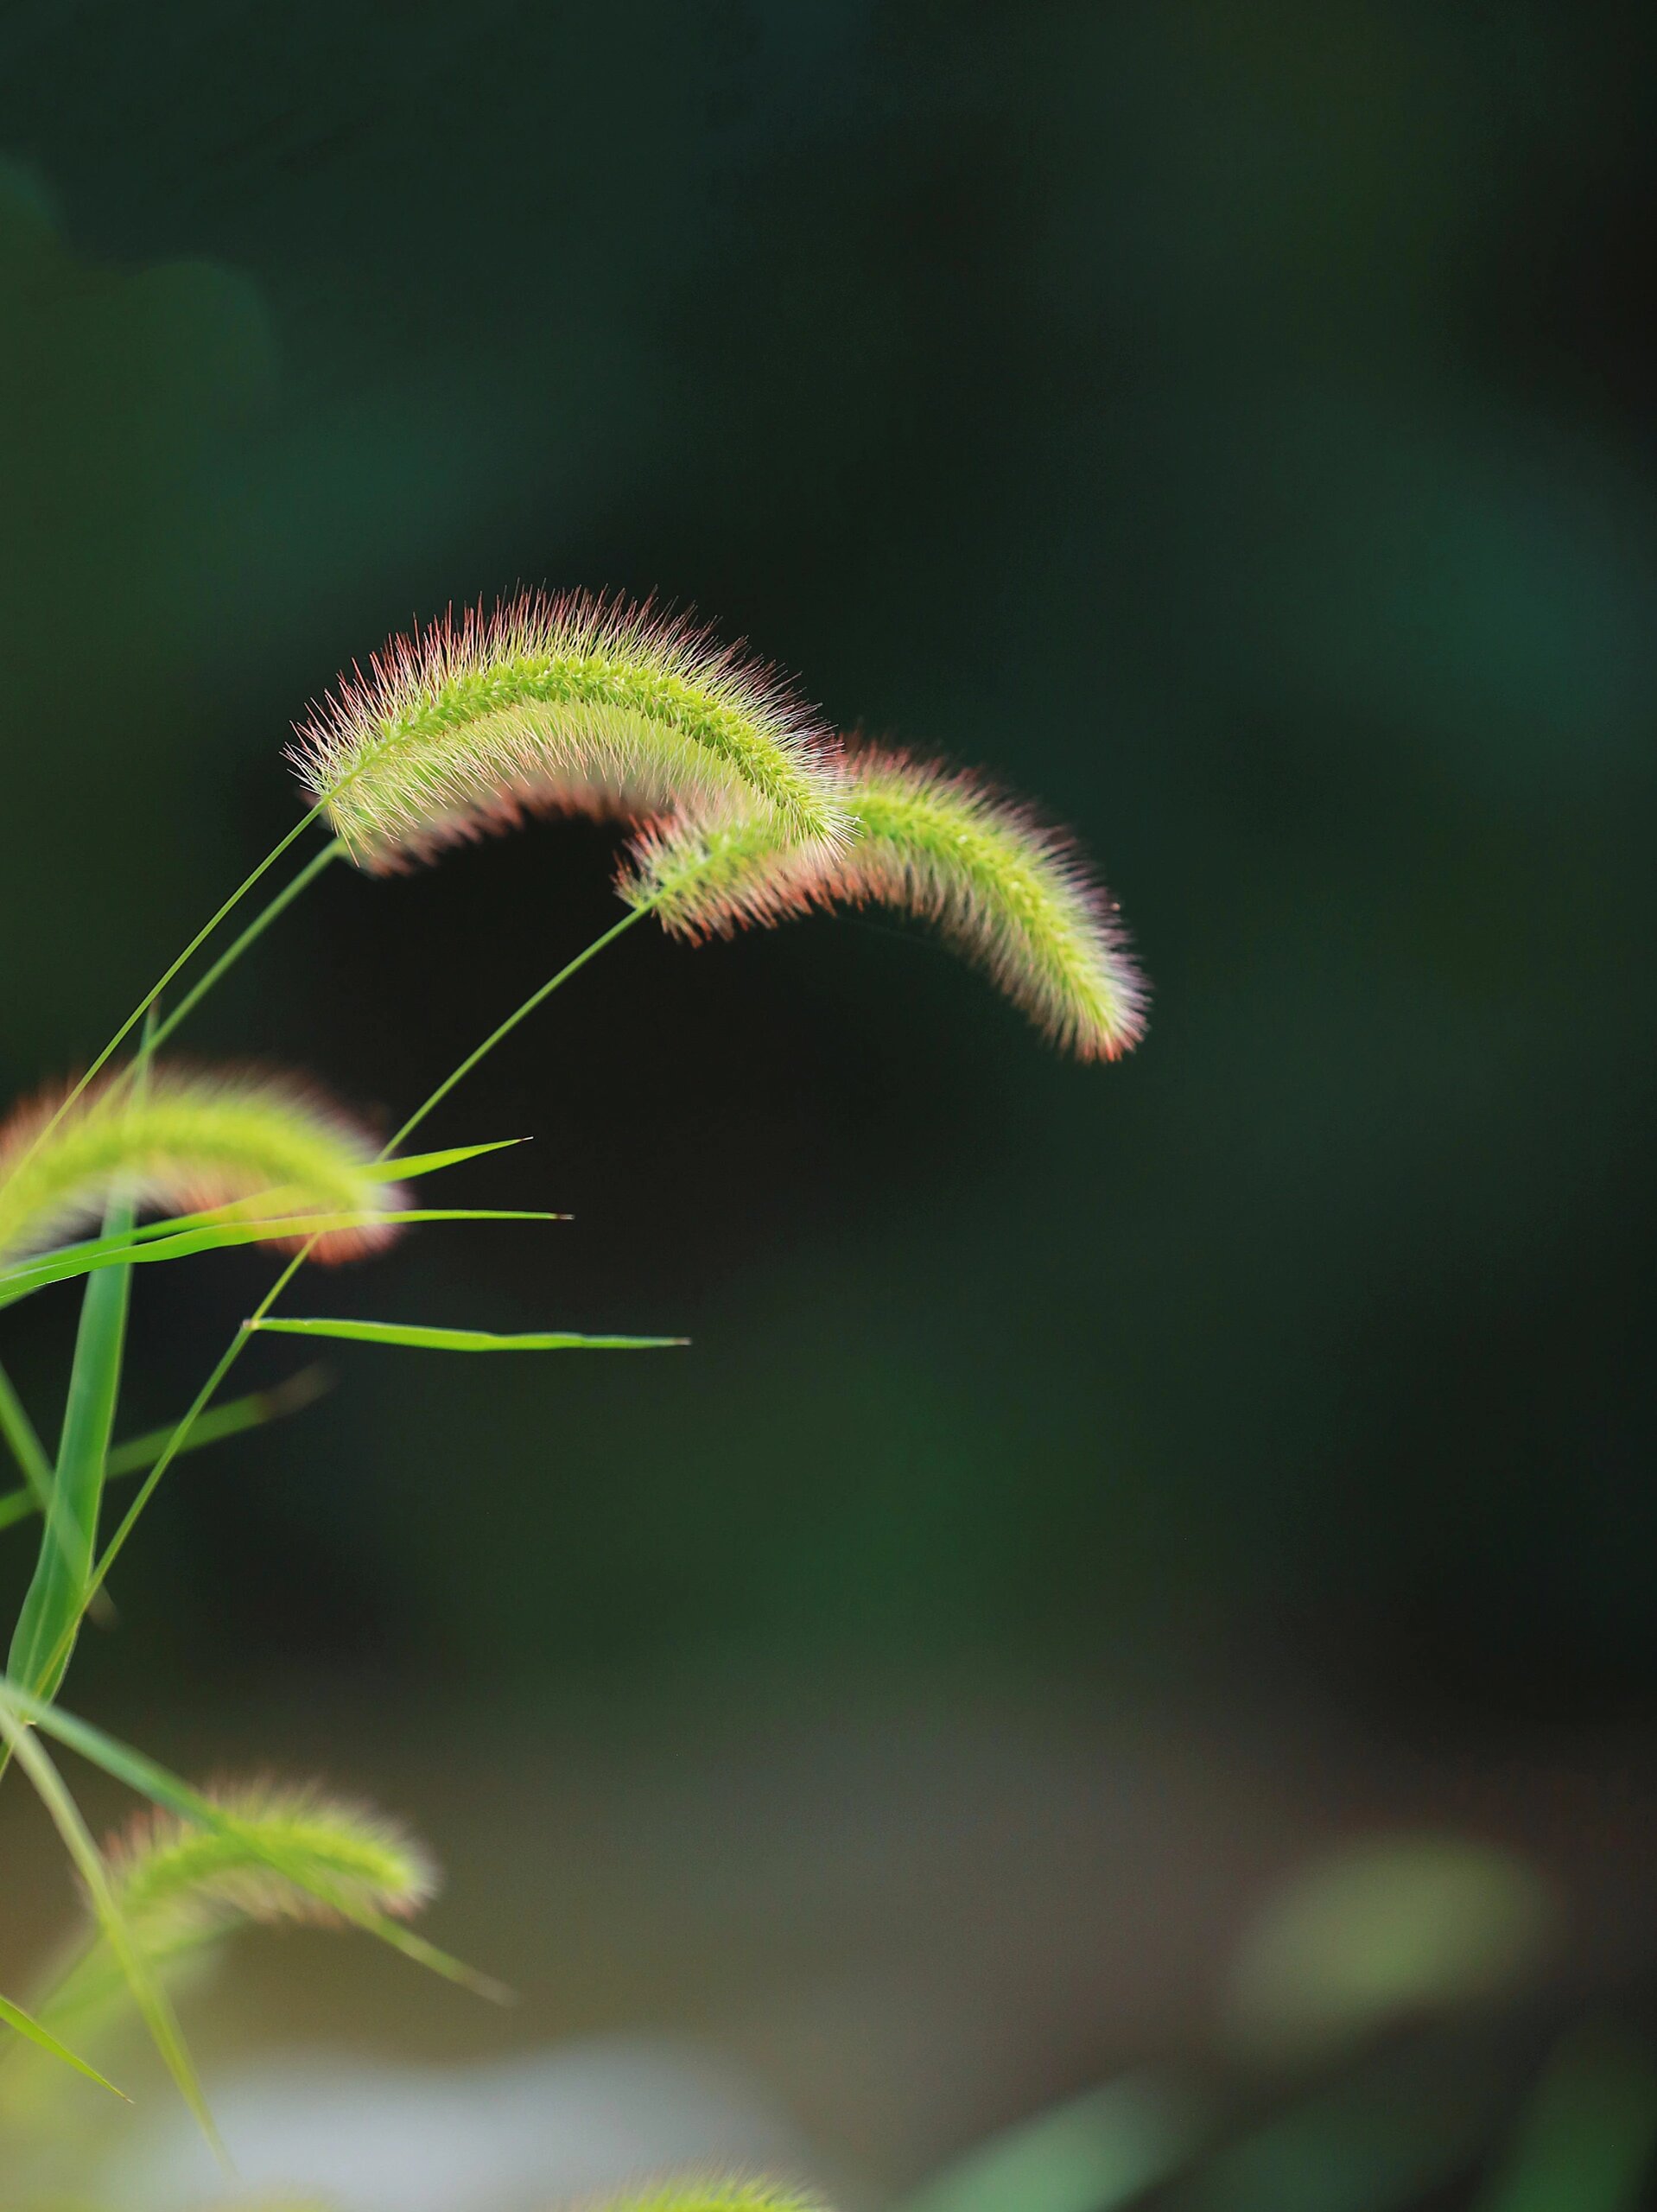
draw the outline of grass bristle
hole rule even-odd
[[[307,1212],[375,1215],[396,1211],[408,1203],[399,1185],[370,1175],[377,1156],[371,1136],[316,1090],[288,1074],[156,1063],[134,1084],[114,1071],[87,1088],[61,1113],[66,1090],[59,1087],[18,1105],[0,1128],[0,1262],[42,1249],[98,1220],[111,1197],[123,1196],[137,1206],[187,1214],[247,1201],[270,1218]],[[394,1224],[371,1220],[362,1226],[331,1230],[318,1239],[312,1256],[326,1264],[379,1249],[396,1234]]]
[[[549,811],[640,822],[696,813],[737,797],[771,817],[788,838],[835,847],[842,836],[833,735],[774,671],[689,622],[619,599],[530,594],[486,611],[481,605],[389,642],[364,671],[355,668],[298,728],[289,758],[359,866],[384,873],[429,859],[446,847]]]
[[[130,1921],[143,1929],[208,1927],[243,1920],[333,1925],[363,1914],[409,1917],[428,1902],[437,1886],[436,1870],[423,1850],[397,1821],[311,1785],[263,1782],[219,1785],[206,1792],[225,1825],[209,1827],[156,1809],[139,1815],[108,1846],[106,1864],[117,1903]]]
[[[848,756],[842,789],[852,835],[834,854],[785,844],[761,818],[735,808],[704,819],[649,826],[634,839],[619,888],[629,904],[651,903],[666,929],[695,940],[781,921],[817,909],[880,905],[930,923],[1060,1046],[1083,1060],[1114,1059],[1133,1047],[1143,1032],[1146,995],[1110,896],[1095,880],[1072,839],[969,773],[868,747]]]

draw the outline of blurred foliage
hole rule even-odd
[[[1509,1854],[1458,1838],[1381,1836],[1350,1847],[1296,1881],[1256,1922],[1231,1969],[1229,2027],[1241,2052],[1280,2064],[1311,2056],[1323,2062],[1345,2044],[1369,2038],[1380,2029],[1506,1998],[1539,1976],[1551,1961],[1559,1920],[1555,1903],[1534,1872]]]

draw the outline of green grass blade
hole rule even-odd
[[[14,1490],[0,1497],[0,1532],[33,1516],[42,1510],[41,1502],[31,1490],[26,1487]]]
[[[249,1840],[247,1826],[238,1827],[212,1801],[155,1761],[7,1679],[0,1691],[0,1715],[9,1708],[16,1718],[8,1733],[15,1735],[17,1722],[29,1722],[151,1802],[201,1826]],[[422,1966],[498,2002],[510,2001],[511,1993],[503,1986],[436,1948],[394,1920],[352,1904],[332,1891],[317,1891],[326,1902],[356,1925]],[[276,1853],[268,1861],[278,1872],[306,1886],[302,1875]]]
[[[189,1452],[295,1413],[315,1402],[330,1387],[326,1369],[314,1363],[279,1383],[228,1402],[200,1416],[181,1450]],[[123,1442],[111,1452],[107,1471],[109,1480],[140,1473],[153,1464],[173,1440],[178,1424],[171,1424]]]
[[[131,2103],[127,2095],[60,2040],[22,2007],[0,1994],[0,2022],[9,2026],[41,2050],[105,2089],[123,2101]]]
[[[16,1284],[35,1288],[48,1281],[71,1279],[91,1269],[82,1263],[127,1257],[138,1246],[221,1224],[249,1225],[264,1222],[260,1234],[270,1235],[270,1222],[302,1219],[291,1209],[300,1200],[297,1192],[273,1189],[200,1212],[162,1217],[117,1233],[49,1248],[16,1261],[0,1272],[0,1295]],[[396,1174],[399,1162],[374,1163],[360,1173],[365,1183],[409,1179]],[[428,1213],[377,1213],[366,1218],[390,1220],[450,1217],[435,1211]],[[468,1154],[498,1147],[462,1148]],[[263,1217],[252,1210],[260,1205],[269,1210]]]
[[[0,1679],[0,1713],[10,1710],[16,1720],[29,1723],[141,1796],[181,1815],[212,1826],[218,1816],[211,1802],[151,1759],[40,1696],[10,1675]]]
[[[91,1277],[83,1300],[57,1466],[36,1566],[12,1640],[7,1673],[50,1695],[60,1681],[73,1648],[74,1632],[86,1600],[96,1543],[99,1507],[122,1370],[130,1281],[130,1270],[120,1266]],[[130,1226],[130,1205],[121,1200],[108,1217],[116,1232]]]
[[[345,854],[344,842],[337,838],[317,852],[301,871],[277,893],[156,1028],[150,1041],[150,1050],[158,1049],[268,928],[328,865]]]
[[[22,1511],[46,1510],[49,1505],[54,1478],[52,1466],[35,1429],[3,1368],[0,1366],[0,1431],[26,1480],[28,1487],[21,1495],[25,1502]],[[7,1525],[6,1520],[0,1519],[0,1526]],[[18,1513],[9,1517],[22,1517]]]
[[[898,2212],[1117,2212],[1167,2179],[1201,2148],[1205,2132],[1201,2116],[1185,2097],[1148,2078],[1124,2080],[1084,2094],[998,2136],[903,2200]]]
[[[302,1193],[292,1186],[271,1187],[199,1212],[157,1217],[114,1235],[77,1240],[67,1245],[48,1248],[10,1262],[0,1274],[0,1288],[61,1262],[127,1256],[136,1246],[222,1224],[243,1224],[298,1220],[294,1209],[302,1204]],[[389,1167],[374,1162],[359,1170],[364,1183],[395,1179]],[[376,1213],[374,1219],[402,1217]],[[69,1275],[84,1270],[72,1267]]]
[[[511,1148],[529,1140],[517,1138],[452,1147],[424,1154],[385,1159],[364,1172],[365,1179],[409,1181],[500,1149]]]
[[[356,1926],[420,1966],[494,2004],[506,2005],[517,2003],[517,1993],[504,1984],[460,1961],[387,1916],[365,1912],[345,1904],[336,1906]]]
[[[325,1338],[434,1351],[474,1352],[547,1351],[577,1349],[632,1350],[682,1346],[689,1341],[684,1338],[583,1335],[568,1332],[536,1332],[502,1334],[482,1331],[349,1319],[272,1318],[249,1322],[250,1330],[310,1338]]]
[[[156,1263],[271,1240],[307,1238],[340,1230],[461,1221],[557,1221],[569,1217],[542,1210],[448,1208],[289,1215],[255,1220],[238,1219],[168,1234],[135,1232],[127,1237],[94,1240],[98,1249],[72,1248],[31,1268],[21,1268],[0,1278],[0,1306],[15,1303],[52,1284],[134,1264]]]
[[[247,1395],[204,1413],[192,1427],[179,1452],[193,1452],[296,1412],[314,1402],[329,1386],[325,1369],[313,1364],[281,1384]],[[124,1441],[112,1449],[106,1462],[105,1484],[141,1472],[156,1463],[175,1439],[179,1424],[172,1424]],[[0,1496],[0,1531],[41,1509],[30,1489],[19,1489]]]
[[[9,1691],[0,1694],[0,1730],[43,1803],[79,1874],[104,1937],[124,1974],[136,2003],[158,2051],[212,2148],[228,2171],[230,2162],[207,2106],[181,2029],[166,1995],[154,1978],[117,1905],[100,1852],[54,1764],[21,1713],[19,1702]]]
[[[167,987],[251,888],[315,821],[323,810],[320,802],[298,821],[244,880],[190,941],[102,1048],[60,1104],[54,1115],[36,1136],[31,1152],[46,1141],[64,1116],[69,1112],[136,1026],[149,1015]]]

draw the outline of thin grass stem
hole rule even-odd
[[[336,838],[317,853],[296,875],[267,905],[206,974],[202,976],[155,1031],[150,1049],[157,1050],[249,949],[324,869],[346,852],[343,840]]]
[[[324,810],[320,804],[312,807],[247,876],[198,932],[136,1007],[70,1090],[34,1140],[25,1160],[45,1142],[138,1022],[146,1017],[172,981],[251,890]]]
[[[104,1858],[48,1753],[6,1697],[0,1694],[0,1732],[5,1736],[8,1753],[16,1753],[65,1845],[86,1888],[89,1901],[156,2047],[213,2152],[227,2172],[234,2171],[209,2110],[175,2012],[134,1940],[111,1888]]]
[[[0,1432],[24,1477],[35,1503],[43,1513],[49,1510],[53,1481],[52,1466],[42,1443],[5,1370],[0,1366]]]
[[[90,1574],[84,1589],[81,1611],[97,1595],[162,1478],[188,1442],[191,1433],[253,1335],[304,1263],[312,1246],[308,1243],[289,1261],[227,1345],[174,1432],[169,1444],[156,1459]],[[640,904],[568,963],[491,1033],[428,1097],[383,1147],[380,1159],[386,1159],[481,1060],[557,988],[651,910],[649,901]],[[78,1618],[68,1624],[43,1669],[48,1681],[67,1659],[78,1626]],[[0,1776],[3,1776],[10,1757],[9,1750],[0,1757]]]
[[[384,1154],[393,1153],[450,1092],[502,1041],[560,986],[651,910],[652,901],[647,901],[617,922],[536,990],[469,1054],[404,1122],[388,1142]]]

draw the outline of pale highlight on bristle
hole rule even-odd
[[[619,599],[524,594],[486,612],[480,605],[389,642],[364,671],[355,668],[297,728],[289,759],[359,867],[384,874],[429,859],[445,848],[543,813],[568,813],[643,823],[740,802],[772,819],[786,838],[834,849],[843,838],[834,735],[774,671],[689,622]]]
[[[257,1782],[219,1784],[205,1793],[223,1825],[205,1826],[157,1809],[140,1814],[109,1843],[106,1863],[117,1900],[130,1923],[149,1934],[218,1928],[243,1921],[339,1925],[365,1916],[411,1916],[434,1896],[439,1878],[433,1861],[401,1824],[364,1806],[333,1796],[315,1785]]]
[[[350,1214],[369,1217],[359,1225],[327,1231],[316,1239],[311,1256],[327,1264],[380,1249],[397,1234],[394,1223],[374,1219],[408,1205],[403,1188],[370,1175],[378,1154],[371,1135],[319,1092],[289,1074],[151,1063],[141,1085],[112,1071],[81,1093],[54,1123],[67,1086],[54,1088],[16,1106],[0,1128],[0,1264],[49,1246],[98,1223],[111,1197],[124,1196],[136,1206],[185,1214],[244,1204],[251,1217]],[[271,1238],[275,1249],[297,1249],[306,1239]]]
[[[845,848],[831,855],[784,845],[763,820],[736,809],[703,819],[649,826],[634,839],[618,888],[630,905],[651,904],[667,930],[695,940],[837,906],[886,906],[931,924],[1062,1047],[1084,1060],[1112,1060],[1132,1048],[1144,1031],[1146,992],[1112,900],[1070,837],[968,773],[880,748],[859,747],[846,757],[842,790],[852,832]]]

